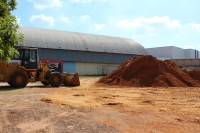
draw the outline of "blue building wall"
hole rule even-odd
[[[77,51],[62,50],[50,49],[39,49],[39,57],[40,59],[44,58],[51,59],[56,59],[63,60],[65,62],[82,62],[99,63],[107,63],[120,64],[125,60],[132,58],[135,55],[122,54],[104,53],[93,52]]]
[[[75,73],[76,71],[76,63],[74,62],[64,62],[63,69],[64,72],[68,72]]]

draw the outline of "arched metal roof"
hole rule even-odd
[[[143,46],[142,46],[138,43],[130,39],[115,37],[99,35],[87,34],[83,33],[71,32],[52,30],[33,28],[21,27],[19,30],[20,33],[24,34],[24,44],[19,44],[23,46],[34,47],[43,48],[56,49],[60,49],[71,50],[82,51],[99,52],[110,53],[129,54],[142,55],[146,55],[147,53]]]

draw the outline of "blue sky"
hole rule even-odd
[[[142,44],[146,48],[168,46],[175,46],[183,48],[191,48],[200,50],[200,0],[17,0],[18,3],[17,8],[13,13],[18,19],[21,26],[68,31],[80,32],[84,33],[97,34],[129,38],[134,40]]]

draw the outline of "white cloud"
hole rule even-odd
[[[83,3],[96,2],[101,2],[114,1],[112,0],[71,0],[72,3]]]
[[[61,21],[67,24],[71,22],[70,21],[68,17],[63,16],[62,18],[61,16]]]
[[[41,25],[50,27],[54,26],[54,21],[55,21],[53,17],[44,15],[45,14],[42,14],[38,15],[32,15],[29,19],[29,20],[31,23],[35,23]]]
[[[46,8],[48,8],[61,7],[62,5],[62,0],[27,0],[30,1],[32,4],[33,2],[34,8],[42,10]]]
[[[81,15],[81,20],[84,21],[91,19],[91,16],[89,15],[83,15],[82,17]]]
[[[16,16],[16,20],[18,24],[20,24],[20,20],[21,21],[19,17]]]
[[[186,25],[197,31],[200,32],[200,24],[193,23],[190,23]]]
[[[143,29],[144,27],[145,31],[150,32],[154,32],[155,30],[155,28],[150,26],[144,26]]]
[[[180,22],[179,21],[175,19],[173,20],[171,19],[167,16],[156,16],[148,18],[144,17],[138,17],[132,20],[122,20],[117,22],[117,26],[124,29],[132,29],[143,28],[147,29],[147,30],[151,28],[151,30],[153,29],[153,25],[157,24],[161,24],[167,27],[172,29],[176,28],[180,28],[181,26]]]
[[[94,25],[97,30],[99,30],[105,28],[105,25],[103,24],[99,24],[95,23]]]

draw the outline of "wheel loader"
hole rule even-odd
[[[16,49],[19,51],[19,55],[10,60],[11,61],[0,60],[0,81],[3,82],[7,82],[11,87],[20,88],[26,87],[26,86],[29,82],[33,82],[40,81],[43,85],[47,86],[49,85],[53,87],[58,87],[63,84],[69,86],[79,86],[80,84],[78,73],[65,73],[49,68],[48,63],[48,61],[44,62],[39,62],[39,58],[38,49],[36,48],[27,48],[24,47]]]

